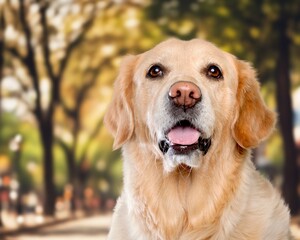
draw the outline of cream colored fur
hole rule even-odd
[[[183,41],[171,39],[140,55],[126,57],[121,67],[120,73],[116,81],[114,97],[105,118],[105,123],[115,137],[114,148],[122,147],[124,162],[124,189],[116,207],[108,239],[115,240],[158,240],[230,239],[234,240],[251,239],[281,240],[289,238],[289,211],[272,185],[257,172],[250,159],[251,148],[255,147],[271,133],[275,120],[275,115],[265,105],[259,93],[259,88],[254,71],[249,64],[239,60],[209,43],[201,40]],[[212,138],[212,144],[206,156],[196,153],[192,155],[193,165],[184,157],[179,158],[175,156],[169,157],[162,154],[158,147],[158,141],[164,136],[164,127],[173,122],[167,110],[166,94],[173,83],[180,80],[189,81],[200,87],[203,97],[195,122],[204,136]],[[222,68],[224,79],[216,81],[208,78],[203,72],[207,65],[212,63],[217,64]],[[147,79],[146,74],[150,66],[158,63],[164,65],[167,70],[162,79]],[[183,163],[191,167],[186,169],[179,166]]]

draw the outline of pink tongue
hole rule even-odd
[[[191,145],[197,142],[200,136],[200,132],[193,128],[189,127],[181,127],[179,126],[174,128],[168,133],[167,137],[172,144],[187,145]]]

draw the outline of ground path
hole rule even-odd
[[[30,232],[26,232],[13,236],[8,236],[3,239],[6,240],[70,240],[102,240],[106,239],[109,227],[111,220],[111,215],[109,214],[107,215],[100,215],[69,221],[59,224],[40,228]]]

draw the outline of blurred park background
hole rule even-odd
[[[257,71],[262,87],[262,93],[267,104],[278,113],[277,129],[267,142],[254,151],[253,160],[261,171],[266,175],[281,192],[289,206],[293,215],[298,214],[300,206],[299,196],[300,117],[300,2],[296,0],[229,0],[225,1],[209,0],[144,0],[0,0],[0,212],[0,226],[11,227],[10,224],[23,225],[28,215],[31,222],[43,222],[46,217],[61,216],[72,216],[78,212],[90,213],[111,211],[122,188],[122,163],[119,151],[112,152],[112,139],[103,125],[103,115],[112,95],[112,85],[117,73],[122,56],[129,54],[138,54],[151,48],[156,44],[170,37],[177,37],[182,39],[203,38],[213,42],[224,50],[232,53],[239,58],[252,62]]]

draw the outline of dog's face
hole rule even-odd
[[[204,157],[210,153],[212,146],[216,149],[219,144],[226,144],[226,141],[235,141],[240,149],[246,149],[255,146],[269,134],[274,124],[274,114],[266,108],[259,93],[259,87],[255,77],[255,73],[247,63],[238,60],[231,55],[222,51],[210,43],[201,40],[183,41],[173,39],[162,43],[151,50],[140,55],[127,57],[122,65],[119,77],[115,84],[115,95],[105,119],[106,124],[111,130],[115,138],[114,147],[118,148],[127,141],[136,141],[137,148],[145,145],[150,146],[162,161],[165,171],[169,172],[182,165],[192,168],[200,167]]]

